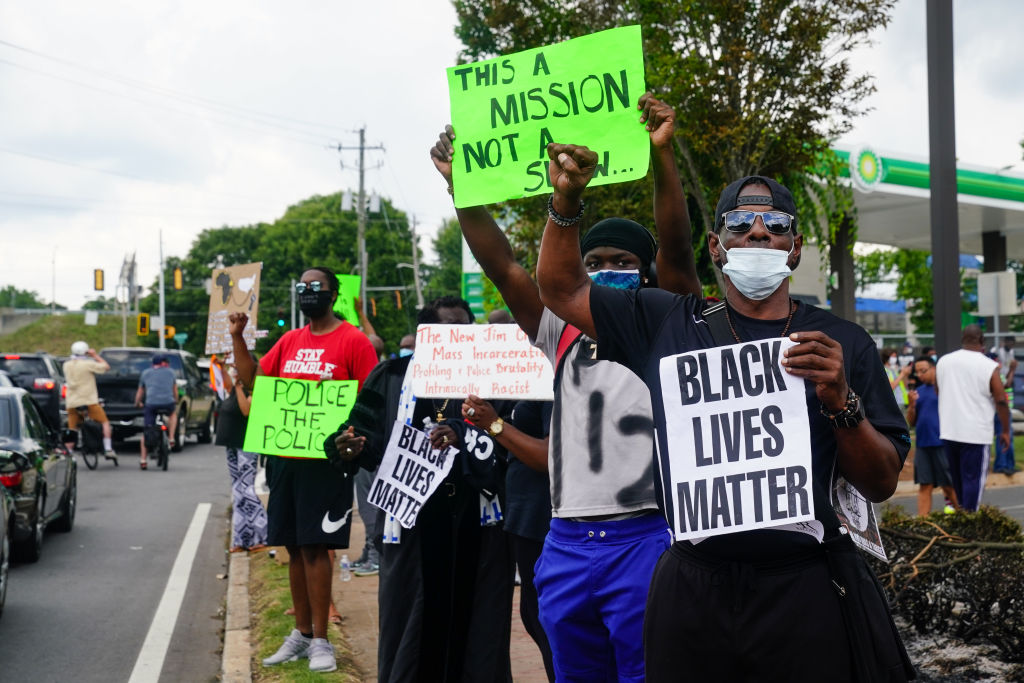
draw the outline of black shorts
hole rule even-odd
[[[323,544],[331,548],[348,548],[349,544],[355,484],[350,476],[332,467],[326,459],[299,459],[270,456],[267,460],[267,480],[270,491],[268,502],[268,541],[270,545],[288,545],[297,546]]]
[[[953,485],[944,445],[931,447],[925,446],[916,446],[914,461],[914,483],[923,484],[938,486],[949,486]]]

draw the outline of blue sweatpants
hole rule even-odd
[[[960,505],[965,511],[974,511],[978,509],[985,486],[988,468],[990,446],[986,444],[971,444],[953,441],[943,440],[954,488]]]
[[[554,518],[535,569],[534,583],[537,591],[541,621],[550,643],[557,680],[561,683],[609,681],[644,682],[643,631],[644,610],[653,569],[662,553],[670,547],[673,539],[664,518],[658,513],[632,519],[594,522],[578,522]]]

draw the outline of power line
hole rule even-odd
[[[332,133],[349,132],[337,126],[302,120],[247,108],[205,97],[179,91],[92,67],[51,55],[1,39],[1,45],[89,73],[95,76],[167,97],[186,101],[210,108],[232,110],[246,116],[268,118],[308,127],[318,128]]]

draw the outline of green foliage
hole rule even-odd
[[[42,300],[37,292],[30,290],[24,290],[17,288],[12,285],[8,285],[0,289],[0,307],[6,307],[32,309],[37,308],[49,308],[50,304]],[[65,306],[55,304],[56,309],[66,310]]]
[[[676,139],[683,186],[691,202],[693,241],[702,282],[712,282],[715,273],[704,249],[706,226],[712,225],[714,207],[722,187],[738,177],[759,174],[777,177],[793,189],[800,207],[802,228],[818,245],[827,246],[845,217],[851,217],[852,197],[848,188],[837,183],[838,160],[829,151],[829,142],[850,129],[852,119],[865,111],[864,100],[874,89],[868,74],[854,74],[845,55],[868,42],[870,32],[887,24],[894,0],[764,0],[745,2],[630,0],[454,0],[459,22],[455,32],[464,45],[460,60],[471,61],[543,45],[621,25],[639,24],[643,27],[647,87],[676,109],[679,126]],[[650,213],[650,178],[643,181],[588,190],[588,211],[584,228],[603,216],[622,215],[642,220]],[[522,247],[534,245],[543,225],[542,197],[507,204],[500,213],[516,222],[508,234]]]
[[[855,256],[854,265],[858,286],[888,282],[895,283],[897,298],[905,300],[911,321],[917,330],[923,333],[934,332],[934,303],[932,277],[932,271],[927,261],[930,253],[921,250],[897,249],[895,250],[878,250]]]
[[[116,311],[120,310],[116,297],[112,297],[108,298],[102,295],[100,295],[95,298],[85,303],[82,308],[84,310],[109,311]]]
[[[997,509],[983,505],[978,512],[947,515],[937,511],[926,517],[910,517],[894,506],[887,506],[880,525],[890,561],[887,565],[871,558],[871,563],[891,600],[895,614],[899,614],[920,633],[944,633],[969,643],[983,641],[995,645],[1004,661],[1024,662],[1024,586],[1019,579],[1024,573],[1024,536],[1018,523]]]
[[[209,298],[205,283],[210,277],[212,264],[221,256],[225,266],[262,261],[258,329],[268,329],[268,336],[257,341],[257,353],[264,353],[288,328],[275,325],[279,312],[285,320],[290,320],[292,279],[298,280],[305,268],[322,265],[341,275],[358,271],[357,219],[354,211],[341,212],[339,194],[313,196],[289,207],[283,216],[273,222],[241,227],[223,227],[204,230],[195,241],[185,259],[169,258],[165,265],[165,304],[168,324],[189,335],[184,347],[196,354],[204,354]],[[415,329],[415,297],[412,273],[397,267],[398,262],[410,262],[412,245],[407,216],[382,199],[380,213],[368,215],[366,237],[370,286],[403,287],[403,308],[399,311],[394,294],[388,291],[367,293],[376,303],[376,315],[370,315],[371,322],[390,350],[397,350],[399,338]],[[155,313],[158,309],[158,293],[155,282],[151,292],[140,304],[140,310]],[[176,291],[170,287],[174,268],[183,268],[184,289]],[[152,334],[146,343],[154,345],[158,342]]]
[[[462,263],[462,235],[457,219],[447,219],[437,232],[433,242],[433,247],[438,259],[438,264],[424,269],[426,273],[426,284],[424,288],[424,297],[426,304],[439,297],[448,295],[459,296],[461,289]]]

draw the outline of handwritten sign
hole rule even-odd
[[[358,297],[361,283],[361,276],[357,275],[337,275],[339,282],[339,291],[332,310],[351,324],[356,326],[360,325],[358,314],[356,310],[354,300]]]
[[[427,434],[399,420],[394,425],[389,443],[367,495],[368,501],[372,504],[394,516],[404,528],[413,528],[421,507],[437,489],[450,471],[455,460],[456,449],[450,446],[443,450],[436,450],[432,448]]]
[[[243,447],[245,451],[286,457],[307,458],[326,458],[323,448],[324,440],[347,419],[357,395],[358,384],[355,380],[315,382],[309,380],[256,376],[249,418]]]
[[[551,192],[546,147],[549,142],[584,144],[599,155],[598,168],[591,186],[634,180],[647,175],[650,138],[639,121],[638,100],[645,90],[641,28],[635,25],[607,30],[556,44],[447,69],[452,123],[456,134],[453,173],[455,206],[461,208]]]
[[[242,312],[248,314],[248,321],[243,332],[247,348],[255,349],[256,329],[258,311],[260,274],[263,262],[257,262],[215,269],[211,273],[211,289],[205,350],[205,354],[230,353],[233,347],[229,329],[229,315],[233,312]]]
[[[471,393],[486,399],[553,400],[553,373],[550,363],[540,350],[531,345],[528,338],[516,324],[479,325],[452,325],[428,324],[418,326],[411,371],[413,395],[426,398],[464,398]]]
[[[814,520],[812,461],[804,381],[785,372],[780,363],[783,351],[795,343],[781,338],[720,347],[662,358],[660,368],[670,472],[671,494],[676,515],[672,522],[677,541],[785,525]]]

